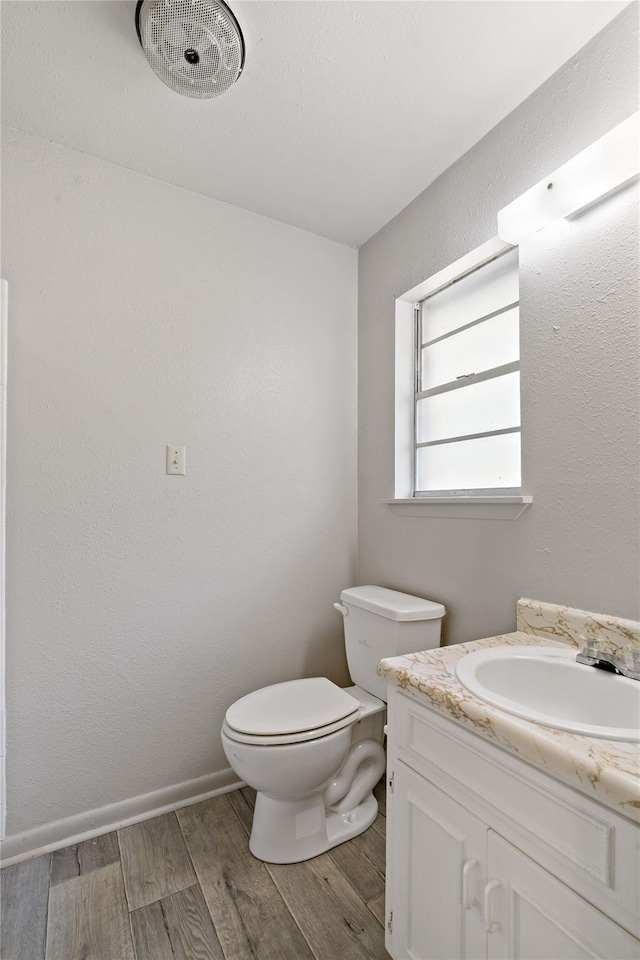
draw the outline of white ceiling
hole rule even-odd
[[[175,94],[156,78],[140,49],[134,27],[135,3],[127,0],[15,0],[2,5],[3,123],[353,246],[363,243],[524,99],[620,11],[627,2],[446,0],[332,0],[229,0],[245,35],[247,54],[244,74],[230,91],[214,100],[192,100]]]

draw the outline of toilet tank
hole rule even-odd
[[[441,604],[396,591],[372,585],[344,589],[340,596],[344,625],[346,656],[353,683],[386,702],[386,683],[376,673],[377,662],[381,659],[437,647],[440,643],[441,622],[446,610]]]

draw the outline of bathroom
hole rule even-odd
[[[395,451],[395,300],[497,235],[497,212],[638,110],[638,3],[231,3],[246,38],[246,64],[237,84],[217,99],[198,101],[175,94],[155,76],[137,42],[134,2],[2,3],[2,260],[0,274],[8,283],[6,671],[6,827],[3,855],[8,871],[75,842],[227,790],[236,783],[218,735],[228,706],[249,692],[278,682],[318,676],[349,686],[342,618],[333,606],[348,586],[376,584],[443,604],[442,641],[447,646],[512,632],[520,596],[638,621],[639,598],[637,186],[623,190],[571,224],[569,235],[552,227],[520,244],[522,492],[533,500],[516,520],[399,514],[387,501],[397,497]],[[166,475],[166,446],[186,449],[185,475]]]

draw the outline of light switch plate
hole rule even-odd
[[[186,447],[177,447],[168,445],[166,449],[166,475],[185,475],[185,461]]]

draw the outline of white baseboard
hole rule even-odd
[[[0,866],[5,867],[115,830],[236,789],[244,786],[232,769],[228,768],[219,772],[178,784],[44,825],[21,833],[7,836],[0,845],[2,854]]]

